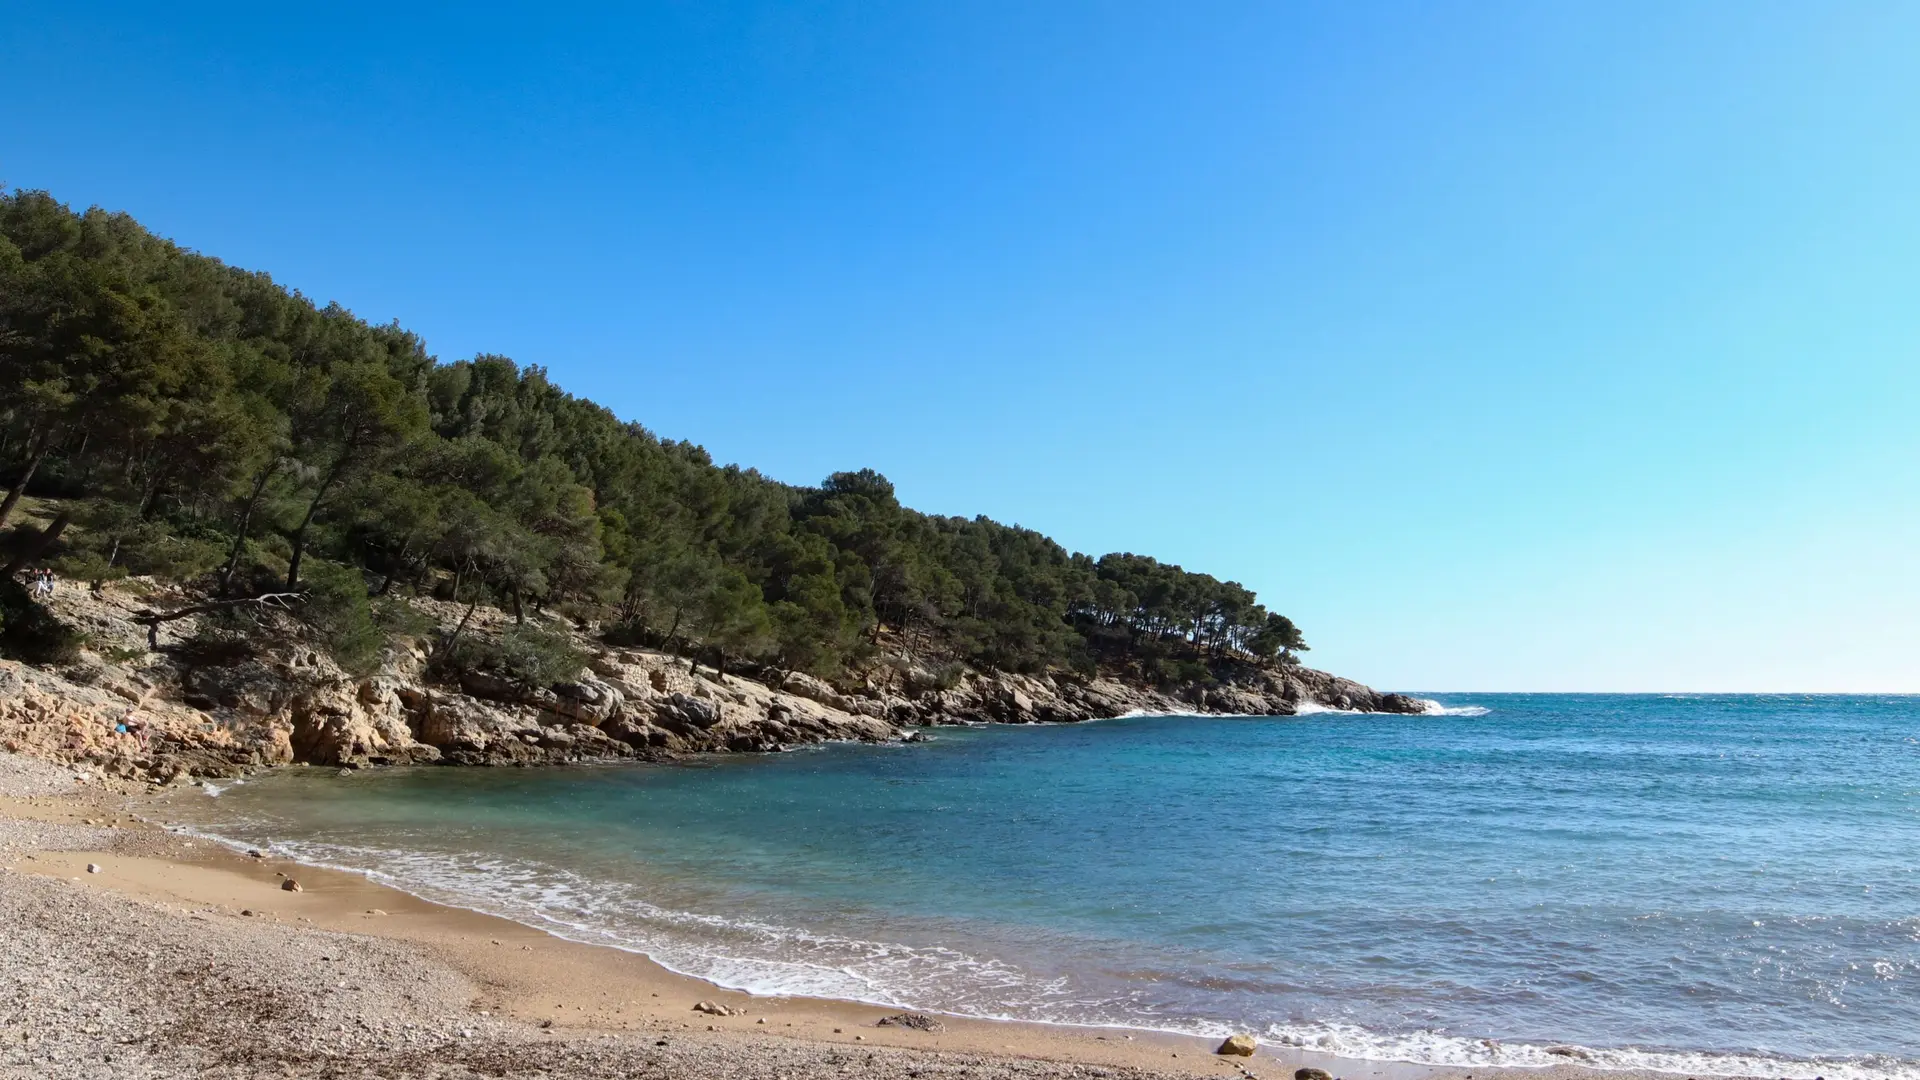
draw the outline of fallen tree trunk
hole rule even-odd
[[[149,649],[157,649],[157,630],[161,624],[201,614],[246,605],[259,605],[290,609],[294,604],[306,601],[307,593],[300,591],[261,594],[260,596],[211,601],[164,613],[148,611],[141,611],[130,620],[146,627]]]

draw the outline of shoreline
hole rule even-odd
[[[1120,1069],[1141,1075],[1226,1076],[1284,1080],[1305,1066],[1348,1080],[1459,1080],[1496,1073],[1566,1080],[1584,1077],[1669,1076],[1673,1073],[1580,1066],[1435,1065],[1343,1058],[1308,1049],[1262,1042],[1252,1058],[1216,1056],[1214,1039],[1129,1028],[1076,1026],[938,1015],[939,1032],[878,1024],[900,1008],[823,998],[755,996],[674,972],[641,954],[613,946],[574,941],[504,918],[426,900],[354,872],[247,855],[215,840],[174,833],[140,816],[153,802],[146,786],[97,782],[25,797],[0,784],[0,829],[19,834],[0,844],[0,888],[25,879],[163,913],[215,936],[269,929],[292,937],[351,937],[410,950],[442,980],[466,984],[468,1001],[448,1023],[488,1022],[518,1053],[590,1043],[639,1054],[687,1037],[721,1046],[725,1056],[796,1050],[812,1064],[784,1063],[773,1075],[812,1071],[831,1076],[851,1050],[892,1060],[903,1069],[929,1053],[1032,1076],[1084,1075],[1087,1069]],[[72,770],[35,761],[29,772],[72,777]],[[718,1016],[693,1011],[698,1001],[713,1001],[734,1014]],[[0,1040],[0,1063],[10,1063],[8,1043]],[[297,893],[281,888],[288,876],[300,883]],[[0,754],[0,765],[24,760]]]

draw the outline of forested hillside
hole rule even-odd
[[[829,677],[890,660],[1026,672],[1124,667],[1147,680],[1203,679],[1210,661],[1283,658],[1305,647],[1298,630],[1241,586],[1133,554],[1072,554],[1040,533],[991,521],[924,515],[901,506],[889,481],[871,469],[837,473],[813,488],[786,485],[739,466],[717,466],[698,445],[665,439],[552,385],[543,369],[488,355],[442,364],[419,337],[397,325],[378,326],[153,235],[125,214],[72,211],[44,192],[0,193],[0,528],[10,571],[40,562],[87,581],[136,574],[192,583],[212,597],[292,593],[345,664],[365,663],[381,642],[383,600],[421,593],[523,613],[548,609],[723,666],[750,664]],[[39,525],[17,512],[23,496],[51,500],[58,513]]]

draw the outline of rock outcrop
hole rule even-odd
[[[409,642],[389,650],[376,673],[352,676],[292,631],[244,641],[199,637],[193,618],[166,624],[160,650],[150,651],[132,614],[152,600],[65,586],[53,603],[60,617],[87,630],[90,646],[79,661],[56,671],[0,660],[0,747],[164,782],[291,763],[346,767],[388,764],[524,765],[600,759],[660,759],[705,752],[770,752],[823,741],[919,741],[924,727],[958,723],[1062,723],[1140,714],[1292,715],[1306,705],[1366,712],[1419,713],[1422,703],[1303,667],[1243,667],[1213,682],[1159,689],[1116,679],[967,672],[940,688],[931,676],[898,678],[896,689],[840,688],[805,674],[787,674],[777,684],[693,669],[686,661],[656,651],[606,646],[581,633],[572,638],[587,663],[567,681],[532,689],[488,670],[430,676],[425,649]],[[497,635],[509,622],[503,612],[474,617],[464,633]],[[418,601],[423,612],[450,628],[464,613],[434,601]]]

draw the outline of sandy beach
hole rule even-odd
[[[748,996],[674,974],[636,954],[561,940],[520,924],[430,903],[354,875],[241,853],[141,820],[145,785],[86,779],[66,768],[7,754],[0,760],[0,907],[7,945],[0,969],[0,1065],[6,1076],[497,1076],[824,1077],[881,1075],[923,1078],[1202,1076],[1285,1078],[1308,1066],[1351,1080],[1441,1080],[1455,1073],[1421,1066],[1343,1060],[1266,1045],[1252,1058],[1216,1056],[1213,1042],[1162,1034],[937,1017],[938,1031],[881,1023],[899,1010],[845,1002]],[[1571,1067],[1533,1073],[1572,1077],[1587,1071]],[[703,1000],[726,1008],[725,1016],[695,1010]]]

